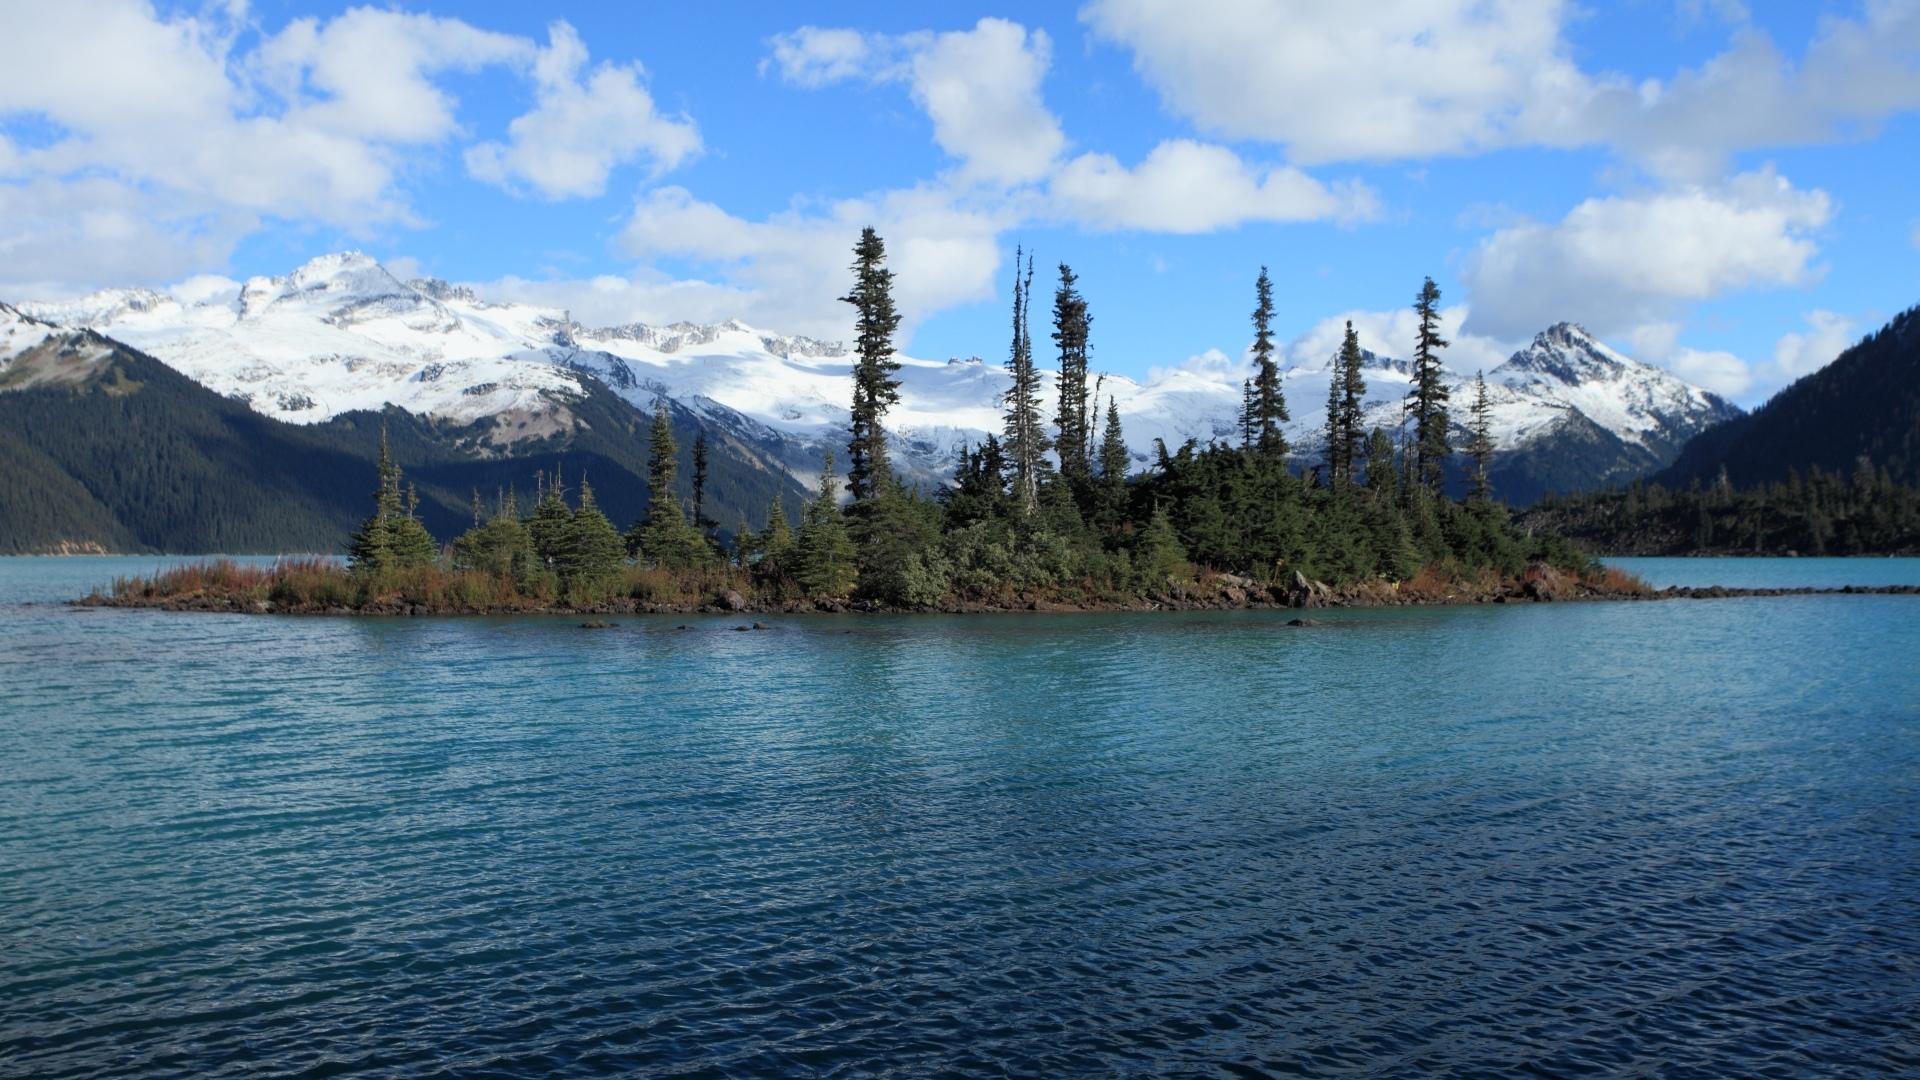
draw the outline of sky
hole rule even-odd
[[[1456,369],[1491,368],[1552,322],[1576,321],[1621,350],[1752,406],[1920,299],[1920,0],[1621,0],[1583,5],[1546,0],[1087,0],[1081,3],[455,3],[361,7],[266,0],[173,4],[126,0],[0,1],[0,300],[57,299],[108,286],[156,286],[202,295],[334,250],[364,249],[398,272],[472,284],[486,297],[549,303],[590,324],[738,318],[764,330],[847,339],[851,310],[839,302],[858,230],[872,224],[887,241],[909,354],[1005,358],[1016,246],[1032,252],[1042,296],[1066,261],[1092,304],[1094,366],[1139,377],[1178,365],[1229,372],[1244,365],[1255,276],[1266,265],[1276,281],[1276,332],[1295,361],[1323,359],[1351,319],[1369,349],[1404,356],[1413,331],[1409,306],[1425,275],[1441,287]]]

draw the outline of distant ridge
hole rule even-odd
[[[1790,470],[1851,474],[1862,456],[1887,469],[1893,480],[1920,486],[1920,305],[1906,311],[1841,354],[1832,363],[1792,383],[1751,414],[1706,431],[1687,444],[1671,467],[1656,477],[1661,483],[1678,487],[1716,480],[1723,468],[1734,487],[1748,487],[1786,480]]]

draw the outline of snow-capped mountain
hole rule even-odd
[[[146,351],[210,388],[281,420],[312,424],[347,411],[389,405],[462,423],[492,422],[496,446],[565,429],[575,422],[566,405],[591,377],[642,409],[663,395],[733,436],[750,440],[797,476],[812,481],[822,447],[844,442],[853,356],[843,344],[768,333],[738,323],[584,327],[558,309],[485,301],[470,289],[435,280],[401,281],[367,255],[351,252],[318,257],[285,277],[254,277],[236,291],[184,297],[148,290],[109,290],[69,302],[19,305],[27,316],[62,327],[92,329]],[[1712,394],[1611,350],[1577,327],[1560,323],[1488,375],[1497,445],[1507,456],[1571,441],[1584,448],[1583,483],[1618,479],[1665,464],[1688,436],[1740,411]],[[934,360],[901,356],[901,401],[887,416],[898,468],[924,482],[949,472],[957,448],[999,429],[1007,374],[999,363],[971,359]],[[1235,439],[1242,373],[1179,367],[1142,381],[1112,374],[1099,380],[1098,395],[1116,402],[1135,460],[1147,461],[1155,441]],[[1289,366],[1283,383],[1293,412],[1288,435],[1303,458],[1316,457],[1329,372],[1324,364]],[[1368,353],[1365,366],[1369,424],[1397,428],[1410,378],[1407,362]],[[1467,378],[1453,378],[1456,420],[1466,420]]]

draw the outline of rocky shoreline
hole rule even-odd
[[[511,604],[477,609],[437,607],[392,598],[354,606],[285,603],[213,590],[173,595],[92,595],[69,602],[72,606],[234,614],[411,617],[532,615],[553,616],[896,613],[982,614],[1036,612],[1288,610],[1759,597],[1815,595],[1920,595],[1920,585],[1744,588],[1722,586],[1650,588],[1635,579],[1585,579],[1537,565],[1520,578],[1483,589],[1418,590],[1380,581],[1334,587],[1296,574],[1289,580],[1265,586],[1231,574],[1214,575],[1206,585],[1175,585],[1160,593],[1114,600],[1035,597],[993,601],[958,601],[930,607],[908,609],[855,601],[767,601],[729,589],[698,601],[665,602],[620,598],[592,604]]]

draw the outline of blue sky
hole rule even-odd
[[[971,4],[438,4],[385,9],[274,1],[151,5],[135,0],[72,0],[16,10],[0,71],[0,298],[42,298],[103,287],[282,273],[317,253],[357,246],[406,271],[477,284],[485,294],[563,305],[587,322],[743,319],[768,329],[844,338],[843,267],[859,225],[875,223],[891,243],[913,354],[1002,356],[1014,245],[1074,266],[1094,307],[1096,363],[1110,371],[1237,363],[1247,340],[1253,276],[1266,263],[1277,281],[1278,328],[1296,357],[1329,351],[1341,320],[1353,318],[1371,348],[1404,353],[1407,304],[1426,273],[1438,280],[1453,317],[1456,367],[1489,367],[1552,321],[1578,320],[1623,350],[1752,404],[1919,299],[1920,0],[1764,4],[1717,0],[1639,0],[1587,7],[1542,0],[1384,0],[1380,3],[1111,0],[1001,8]]]

